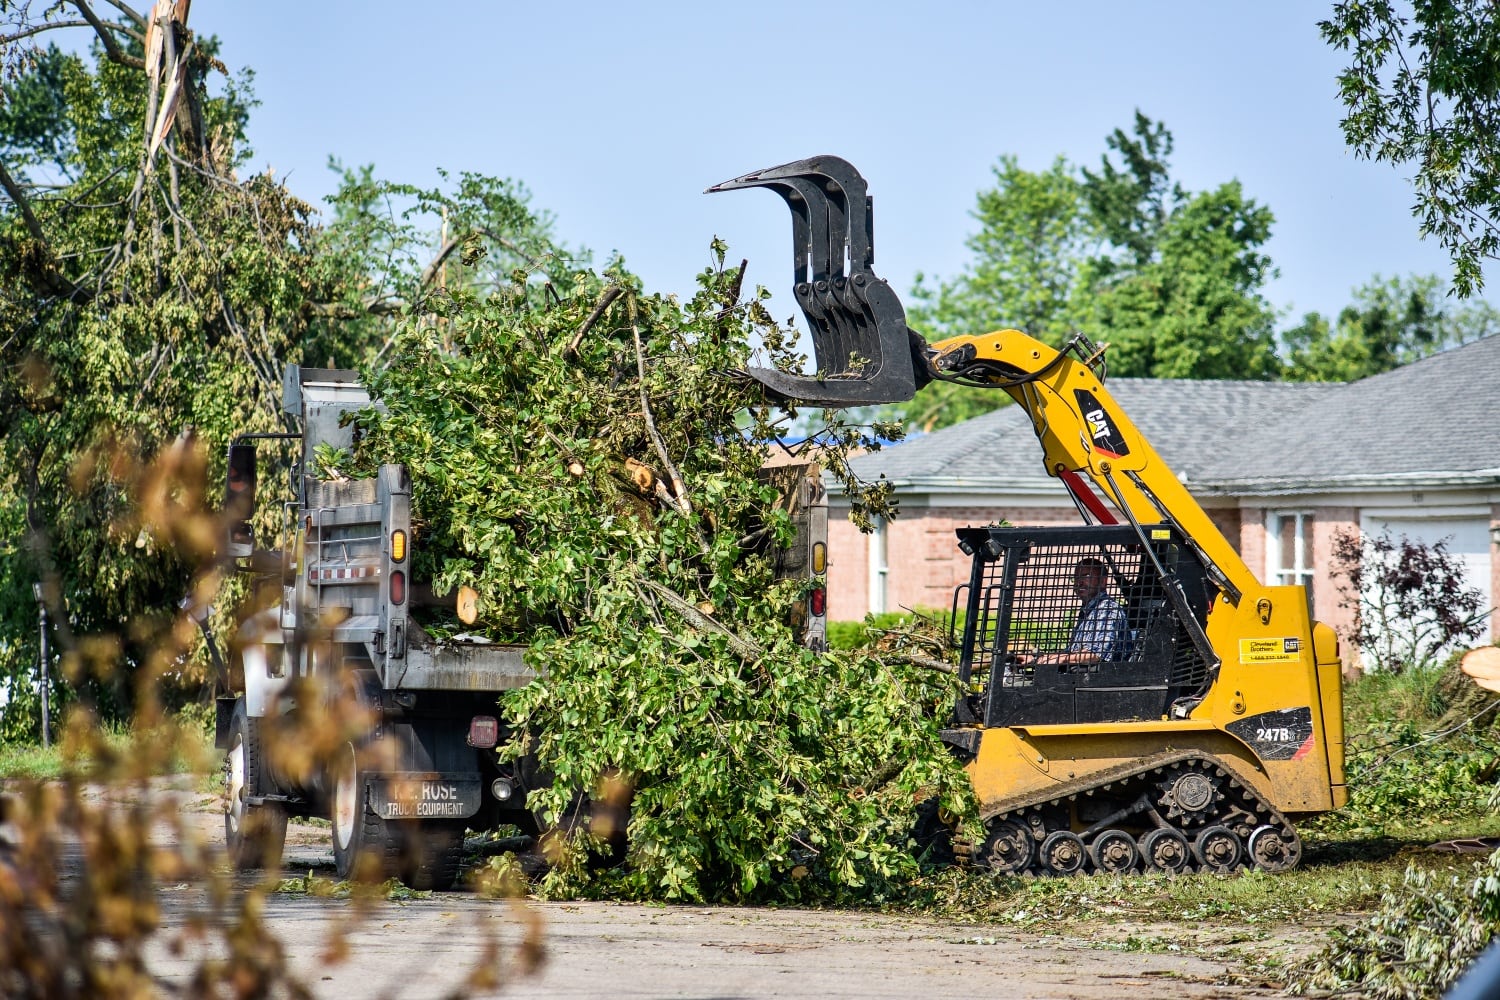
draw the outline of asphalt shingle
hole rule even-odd
[[[1246,429],[1265,425],[1289,411],[1300,410],[1342,387],[1334,384],[1114,378],[1106,386],[1124,411],[1174,471],[1195,485],[1205,479],[1226,450],[1234,451]],[[1010,406],[856,459],[852,467],[863,478],[872,479],[882,474],[902,486],[917,490],[939,484],[952,488],[1000,489],[1051,482],[1041,464],[1042,454],[1025,413],[1019,406]]]
[[[1491,336],[1379,375],[1345,385],[1259,427],[1242,427],[1242,447],[1220,451],[1205,472],[1224,492],[1279,488],[1312,489],[1327,486],[1379,485],[1392,479],[1434,483],[1500,476],[1500,421],[1496,414],[1497,383],[1500,379],[1500,336]]]

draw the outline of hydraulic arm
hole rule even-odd
[[[1257,583],[1234,549],[1104,389],[1104,352],[1079,335],[1059,350],[1015,330],[951,338],[931,345],[906,326],[904,310],[892,288],[873,273],[873,209],[864,180],[848,162],[827,154],[748,174],[708,188],[712,192],[764,186],[780,194],[792,209],[794,225],[794,293],[811,330],[819,376],[812,377],[759,368],[749,373],[779,397],[832,408],[908,401],[920,387],[937,379],[1006,392],[1027,411],[1042,447],[1045,471],[1061,479],[1093,520],[1113,521],[1077,478],[1085,474],[1118,511],[1135,522],[1173,521],[1198,548],[1212,575],[1234,604]]]
[[[772,396],[832,408],[906,401],[932,380],[1006,391],[1027,414],[1042,449],[1045,470],[1065,484],[1086,524],[1070,528],[964,528],[958,546],[972,557],[972,574],[954,598],[965,609],[959,678],[966,685],[944,737],[967,762],[988,836],[966,852],[999,871],[1178,870],[1191,866],[1223,871],[1245,863],[1277,871],[1297,864],[1301,845],[1289,817],[1335,808],[1344,801],[1341,671],[1333,630],[1313,620],[1303,587],[1262,585],[1200,505],[1119,407],[1105,386],[1105,351],[1079,334],[1057,349],[1013,329],[928,343],[908,328],[898,296],[873,270],[872,207],[863,178],[842,158],[820,156],[737,177],[708,190],[767,187],[787,201],[794,221],[794,291],[813,339],[818,375],[751,369]],[[1106,629],[1111,638],[1080,650],[1079,635]]]

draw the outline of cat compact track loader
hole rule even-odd
[[[1007,392],[1030,416],[1048,472],[1066,485],[1085,523],[1071,528],[975,527],[958,530],[958,545],[972,560],[970,577],[954,597],[955,622],[961,623],[960,695],[943,738],[966,763],[986,829],[982,843],[955,842],[960,854],[1002,873],[1155,870],[1289,869],[1300,861],[1301,843],[1292,820],[1344,805],[1341,663],[1334,630],[1313,620],[1304,587],[1262,585],[1192,496],[1118,407],[1106,387],[1104,351],[1079,334],[1058,350],[1013,329],[930,344],[908,328],[898,296],[873,271],[872,206],[863,177],[842,158],[821,156],[741,176],[708,191],[769,187],[787,201],[794,219],[794,294],[808,322],[816,356],[816,376],[755,368],[749,372],[775,397],[828,408],[903,402],[933,380]]]

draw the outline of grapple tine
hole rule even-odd
[[[774,180],[755,180],[752,185],[769,188],[782,197],[793,215],[793,289],[800,308],[807,320],[815,343],[826,345],[831,356],[848,356],[850,337],[842,328],[841,310],[827,296],[835,266],[841,270],[843,261],[842,230],[839,231],[836,255],[828,200],[819,184],[800,176]]]
[[[919,375],[927,375],[922,340],[906,328],[903,308],[893,289],[873,272],[873,209],[864,180],[848,161],[826,154],[747,174],[708,188],[708,193],[752,187],[770,187],[786,200],[794,216],[794,292],[810,327],[818,369],[817,375],[791,374],[770,369],[751,369],[750,373],[776,396],[822,406],[839,407],[906,401],[914,395]]]

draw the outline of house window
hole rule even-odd
[[[1313,513],[1305,511],[1271,511],[1267,518],[1267,581],[1273,585],[1303,585],[1311,595],[1314,579],[1313,538]]]
[[[887,610],[888,550],[888,523],[884,517],[874,517],[873,521],[874,529],[868,540],[869,562],[869,578],[868,609],[870,613],[882,613]]]

